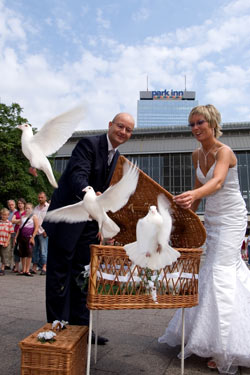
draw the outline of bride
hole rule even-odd
[[[199,276],[199,305],[186,310],[185,319],[185,357],[195,354],[202,357],[210,358],[207,364],[209,368],[217,369],[221,373],[236,374],[238,365],[250,367],[250,326],[249,322],[250,312],[250,272],[241,257],[241,246],[245,235],[247,223],[247,213],[244,201],[240,193],[237,170],[237,158],[231,149],[219,141],[221,116],[217,109],[212,105],[194,107],[189,116],[189,123],[193,135],[201,143],[201,147],[193,152],[193,163],[196,170],[195,188],[173,198],[177,204],[186,209],[190,208],[195,211],[198,207],[201,198],[206,197],[205,219],[205,225],[207,233],[206,252],[206,259]],[[158,341],[173,346],[181,344],[181,311],[177,311],[163,335]]]

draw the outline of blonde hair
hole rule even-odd
[[[9,210],[6,208],[2,208],[0,212],[1,215],[4,214],[4,213],[9,215]]]
[[[191,111],[188,119],[190,124],[192,117],[196,114],[203,115],[207,122],[209,123],[210,127],[214,129],[214,135],[217,139],[218,138],[224,133],[222,133],[220,124],[221,122],[221,116],[219,112],[216,108],[216,107],[210,104],[206,104],[208,105],[202,105],[194,107]]]
[[[34,208],[33,204],[30,202],[26,202],[25,207],[26,209],[27,206],[31,206],[32,210]]]

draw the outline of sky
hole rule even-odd
[[[79,126],[79,130],[106,129],[110,120],[119,112],[130,112],[136,120],[138,93],[147,89],[147,81],[149,90],[185,90],[185,76],[187,90],[195,91],[199,104],[214,104],[221,113],[223,122],[233,122],[250,121],[250,0],[153,0],[0,0],[0,102],[9,105],[17,102],[23,109],[22,115],[35,127],[39,129],[46,121],[79,104],[84,103],[86,108],[86,114]]]

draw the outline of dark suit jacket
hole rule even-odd
[[[108,144],[106,134],[103,135],[87,137],[81,139],[76,146],[68,163],[66,168],[61,177],[58,184],[58,188],[53,193],[49,210],[52,210],[61,207],[79,202],[83,197],[84,193],[81,191],[88,185],[92,186],[94,190],[102,192],[106,190],[110,183],[119,155],[119,151],[115,152],[109,171],[107,167],[108,153]],[[43,226],[49,237],[53,237],[56,241],[59,247],[65,249],[70,250],[74,248],[77,241],[87,222],[73,224],[63,223],[49,223],[44,221]]]

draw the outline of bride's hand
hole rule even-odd
[[[194,190],[190,190],[190,191],[185,192],[179,195],[173,197],[174,202],[182,208],[187,209],[191,208],[192,205],[196,199],[195,195],[195,191]]]

